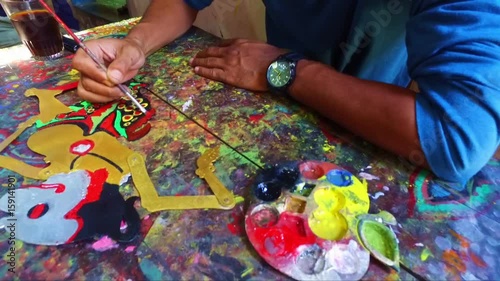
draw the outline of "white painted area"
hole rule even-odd
[[[128,174],[124,175],[121,179],[119,183],[119,187],[120,186],[126,183],[126,181],[127,183],[131,175],[129,172]]]
[[[380,197],[386,195],[382,192],[378,192],[373,195],[369,194],[369,196],[375,200],[376,200]]]
[[[376,176],[365,172],[361,172],[360,174],[359,172],[359,176],[369,181],[372,180],[380,180],[380,178]]]
[[[91,149],[92,146],[89,144],[81,144],[73,148],[73,152],[75,152],[79,154],[81,154],[87,152]]]
[[[187,102],[183,104],[182,109],[182,111],[186,111],[192,106],[193,102],[192,98],[191,96]]]

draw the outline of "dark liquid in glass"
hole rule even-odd
[[[25,11],[17,13],[11,15],[11,20],[17,31],[22,41],[29,49],[34,56],[44,57],[53,55],[61,52],[63,48],[63,44],[58,22],[50,15],[50,13],[44,10],[34,10],[30,11]]]

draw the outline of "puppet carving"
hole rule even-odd
[[[38,120],[38,126],[42,128],[31,136],[28,140],[28,147],[34,152],[45,156],[44,161],[49,164],[44,168],[35,167],[9,157],[0,156],[0,167],[11,170],[25,177],[44,180],[58,174],[79,170],[92,171],[104,169],[108,172],[107,183],[114,185],[120,185],[125,182],[131,174],[137,190],[141,196],[141,204],[150,212],[171,209],[191,209],[206,208],[229,209],[234,207],[235,203],[233,194],[226,189],[214,174],[215,168],[212,163],[219,157],[219,148],[208,149],[197,161],[198,168],[197,175],[206,180],[216,195],[198,196],[159,196],[147,172],[144,160],[140,154],[132,151],[120,143],[115,137],[122,136],[132,140],[142,137],[149,131],[151,126],[147,121],[155,113],[147,100],[140,96],[135,96],[150,113],[144,115],[125,100],[119,102],[100,105],[94,105],[84,102],[72,107],[74,112],[55,99],[55,95],[61,92],[49,91],[52,95],[46,94],[46,91],[30,89],[27,94],[39,94],[41,114],[29,121]],[[133,85],[136,93],[141,85]],[[50,119],[57,114],[56,119]]]
[[[39,107],[40,113],[37,115],[32,117],[19,125],[17,130],[10,136],[0,143],[0,152],[2,151],[28,128],[30,127],[38,121],[43,122],[49,122],[55,116],[59,114],[64,113],[71,111],[70,109],[55,98],[55,97],[63,92],[59,90],[48,90],[30,89],[25,92],[26,97],[36,96],[39,101]]]
[[[9,215],[0,220],[0,227],[7,227],[11,221],[16,221],[16,238],[30,244],[45,245],[56,245],[91,239],[97,236],[107,235],[117,241],[122,242],[128,242],[135,238],[139,232],[140,226],[140,218],[133,205],[137,197],[132,197],[125,201],[118,190],[118,186],[106,183],[107,173],[103,168],[94,172],[81,170],[72,172],[68,174],[60,174],[53,176],[39,186],[29,186],[9,191],[0,200],[0,211],[5,212]],[[15,203],[15,208],[8,207]],[[123,231],[122,225],[127,226]],[[13,204],[12,198],[16,198]]]
[[[102,131],[106,132],[115,137],[123,137],[130,141],[139,139],[146,135],[151,129],[151,124],[148,122],[155,113],[149,101],[139,93],[139,87],[144,86],[141,84],[133,84],[132,91],[138,102],[147,110],[146,115],[137,109],[132,102],[124,99],[114,102],[102,104],[95,104],[85,101],[80,102],[70,107],[71,109],[57,115],[51,115],[54,119],[36,123],[38,128],[65,124],[73,124],[77,125],[83,129],[85,135],[90,135]]]
[[[63,173],[67,173],[73,170],[88,170],[93,171],[97,169],[105,168],[109,174],[107,181],[112,184],[120,184],[126,181],[130,173],[127,161],[128,156],[134,152],[124,146],[115,138],[103,132],[99,132],[89,136],[84,136],[82,129],[74,125],[61,125],[50,127],[34,133],[28,140],[28,147],[34,152],[45,156],[44,160],[49,164],[44,168],[38,168],[30,166],[16,159],[0,156],[1,166],[27,177],[44,180],[56,174]]]

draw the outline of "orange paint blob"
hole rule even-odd
[[[446,250],[443,254],[442,258],[445,263],[447,268],[450,273],[458,274],[459,273],[463,273],[466,271],[466,267],[462,259],[456,251],[452,250]]]

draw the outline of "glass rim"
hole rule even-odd
[[[0,3],[21,3],[25,2],[28,3],[35,2],[39,2],[39,0],[0,0]]]

